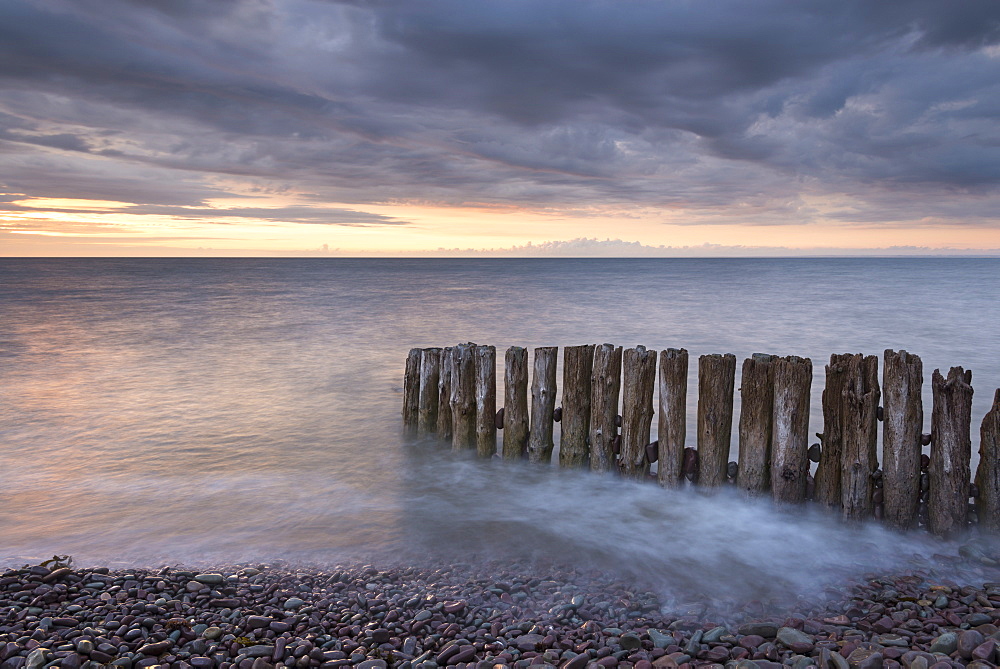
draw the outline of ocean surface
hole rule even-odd
[[[472,460],[429,442],[408,445],[400,436],[401,378],[407,349],[470,342],[496,345],[501,366],[505,347],[603,343],[654,348],[685,347],[692,353],[687,441],[694,443],[697,355],[734,352],[740,361],[755,352],[811,357],[815,366],[810,434],[823,429],[819,401],[829,354],[906,349],[924,360],[925,414],[929,423],[930,372],[959,364],[974,371],[973,451],[978,448],[978,426],[1000,381],[1000,261],[993,259],[864,259],[78,259],[0,259],[0,565],[12,566],[67,553],[83,564],[161,566],[280,560],[318,564],[352,561],[560,560],[656,576],[676,596],[738,594],[764,598],[776,587],[803,596],[830,575],[891,567],[914,556],[955,549],[885,532],[876,525],[852,528],[812,513],[790,513],[724,493],[671,492],[606,476]]]

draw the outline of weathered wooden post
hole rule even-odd
[[[482,345],[474,347],[476,382],[476,446],[478,456],[482,458],[491,458],[496,452],[496,351],[495,346]]]
[[[732,354],[713,354],[699,356],[698,444],[698,481],[700,485],[712,487],[721,485],[727,481],[727,467],[731,441],[736,359]]]
[[[796,356],[776,357],[773,362],[774,392],[774,406],[772,424],[771,467],[771,489],[773,499],[780,502],[797,503],[805,499],[808,468],[808,428],[810,391],[812,376],[812,364],[810,359]]]
[[[971,385],[972,373],[960,367],[951,367],[946,380],[936,369],[932,376],[932,440],[929,471],[928,517],[928,529],[934,534],[944,537],[965,530],[968,512],[971,451],[971,412],[973,389]]]
[[[528,372],[527,361],[527,349],[514,346],[507,349],[505,357],[505,397],[502,457],[506,460],[522,459],[526,454],[529,426],[529,419],[527,397]]]
[[[542,347],[534,349],[534,361],[532,385],[532,403],[528,449],[528,460],[533,463],[550,463],[554,446],[553,437],[553,419],[556,397],[556,371],[558,347]]]
[[[891,528],[906,530],[916,526],[919,502],[920,484],[921,439],[923,422],[923,409],[921,397],[922,378],[922,362],[918,356],[902,351],[887,349],[884,353],[883,380],[883,455],[882,462],[883,478],[884,520]]]
[[[435,433],[437,426],[438,402],[438,390],[440,370],[440,348],[427,348],[422,351],[420,367],[418,413],[418,436],[424,437]]]
[[[641,345],[634,348],[626,349],[623,353],[623,369],[622,414],[621,453],[622,473],[626,476],[638,479],[645,478],[649,470],[649,463],[646,456],[646,446],[650,440],[651,421],[653,414],[652,400],[656,376],[656,351],[647,349]]]
[[[864,356],[856,354],[849,359],[843,392],[842,425],[842,455],[841,482],[843,517],[848,520],[865,520],[873,515],[873,486],[872,475],[878,467],[877,456],[877,413],[880,397],[877,356]]]
[[[842,504],[841,479],[843,444],[843,394],[847,378],[848,363],[854,354],[832,354],[829,363],[825,368],[826,377],[825,388],[822,394],[823,432],[820,436],[822,448],[815,478],[815,501],[825,509],[840,509]]]
[[[452,441],[453,420],[451,409],[451,372],[453,364],[452,347],[445,347],[442,351],[440,357],[438,388],[438,410],[436,431],[439,439],[443,441]]]
[[[475,367],[474,354],[475,344],[470,343],[456,345],[452,351],[451,382],[451,408],[453,420],[452,441],[452,450],[463,450],[475,448],[476,442],[476,428]]]
[[[590,426],[591,402],[591,382],[595,345],[585,345],[564,347],[561,434],[559,460],[560,466],[577,468],[587,465],[590,455],[588,441]]]
[[[408,353],[405,366],[403,388],[403,404],[402,411],[404,436],[412,438],[418,433],[419,413],[420,379],[420,373],[422,350],[418,348],[412,348]]]
[[[686,432],[686,404],[688,373],[688,350],[670,348],[660,352],[659,377],[658,452],[658,482],[664,486],[675,487],[681,485],[683,474],[683,463]]]
[[[617,431],[618,402],[621,383],[622,357],[622,348],[607,343],[595,347],[592,380],[592,393],[590,439],[590,468],[594,471],[617,471],[617,466],[613,446]]]
[[[976,502],[976,507],[980,531],[988,533],[1000,533],[1000,389],[996,389],[992,407],[982,421],[980,433],[981,439],[979,452],[980,458],[975,481],[979,492]]]
[[[756,353],[743,362],[740,388],[741,398],[741,412],[739,424],[739,452],[737,486],[751,495],[761,495],[770,489],[770,467],[774,398],[773,355]]]

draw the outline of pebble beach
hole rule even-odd
[[[164,568],[116,570],[98,567],[77,568],[59,561],[4,571],[0,579],[0,669],[137,667],[247,669],[358,667],[364,669],[555,667],[562,669],[682,669],[705,666],[743,669],[816,666],[826,669],[994,667],[1000,656],[1000,569],[979,549],[966,549],[954,556],[929,555],[922,565],[891,574],[868,573],[798,602],[670,602],[638,580],[608,572],[551,565],[484,563],[433,568],[363,565],[324,568],[283,564],[232,565],[208,569]]]

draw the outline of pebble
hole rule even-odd
[[[764,622],[753,622],[741,625],[738,629],[740,635],[755,635],[767,638],[772,638],[776,637],[778,630],[778,626],[772,623]]]
[[[958,643],[958,636],[952,632],[947,632],[937,637],[932,643],[929,649],[930,653],[941,653],[945,655],[949,655],[957,649]]]
[[[813,641],[812,637],[796,629],[788,627],[782,627],[776,631],[775,635],[778,641],[783,644],[790,647],[797,645],[803,645],[812,646]]]
[[[666,649],[668,645],[674,643],[674,637],[651,628],[647,632],[654,647],[657,648]]]

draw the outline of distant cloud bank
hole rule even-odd
[[[392,255],[428,257],[675,257],[808,257],[831,256],[942,256],[965,257],[1000,257],[1000,249],[948,249],[914,246],[895,246],[865,249],[849,248],[820,248],[798,249],[788,247],[706,244],[687,246],[646,245],[636,241],[626,241],[619,239],[575,238],[576,239],[531,243],[503,248],[478,249],[470,248],[439,249]],[[375,251],[347,252],[327,247],[318,250],[315,254],[337,256],[362,256],[385,255]]]

